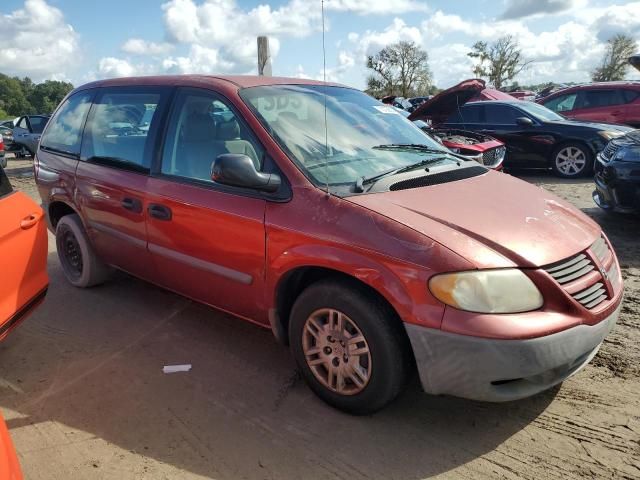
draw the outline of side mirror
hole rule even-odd
[[[526,117],[517,117],[515,121],[517,125],[521,126],[525,126],[525,127],[534,125],[533,124],[533,122],[530,118]]]
[[[258,172],[251,158],[243,154],[221,154],[213,161],[211,169],[211,179],[218,183],[226,185],[253,189],[270,193],[274,193],[279,189],[281,182],[280,175]]]

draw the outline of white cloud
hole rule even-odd
[[[25,0],[24,7],[7,14],[0,15],[0,67],[4,73],[10,74],[31,76],[37,81],[50,78],[67,78],[67,70],[78,61],[79,50],[78,45],[78,35],[71,26],[65,22],[64,16],[61,10],[50,5],[44,0]]]
[[[429,10],[427,3],[422,0],[325,0],[325,8],[330,11],[346,11],[356,13],[361,15],[380,14],[392,14],[397,15],[410,12],[425,12]]]
[[[585,0],[508,0],[506,9],[501,16],[502,19],[516,19],[534,16],[543,16],[561,13],[576,8],[582,8],[586,2]]]
[[[131,38],[124,43],[121,48],[123,52],[135,55],[160,55],[169,53],[175,47],[169,43],[159,43],[151,42],[138,38]]]
[[[141,68],[134,65],[125,60],[113,57],[108,57],[100,59],[98,68],[99,74],[103,77],[124,77],[133,76],[139,74],[141,70]]]

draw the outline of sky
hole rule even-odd
[[[385,46],[403,40],[414,41],[427,51],[434,81],[438,87],[445,88],[472,76],[473,60],[466,55],[477,40],[491,42],[506,34],[513,34],[522,49],[524,59],[533,63],[515,79],[522,84],[587,81],[604,54],[606,40],[617,33],[625,33],[640,41],[640,1],[560,0],[325,0],[326,72],[323,68],[321,0],[115,0],[91,2],[84,0],[2,0],[0,7],[0,72],[13,76],[28,76],[39,82],[47,79],[66,80],[78,85],[100,78],[139,75],[193,73],[216,74],[256,74],[256,36],[269,35],[274,75],[296,77],[324,78],[359,88],[365,88],[367,72],[365,67],[366,55],[375,53]],[[630,68],[629,78],[638,78],[638,73]]]

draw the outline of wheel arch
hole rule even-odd
[[[273,291],[272,307],[269,311],[269,319],[273,333],[277,340],[285,345],[289,343],[288,333],[289,319],[292,307],[298,297],[305,288],[319,281],[333,278],[349,283],[358,289],[376,297],[387,307],[395,322],[403,323],[402,317],[399,311],[388,297],[388,292],[382,292],[374,286],[348,272],[334,267],[314,264],[296,266],[288,270],[278,278]],[[398,288],[393,288],[395,296],[403,296],[403,292],[398,291]]]
[[[63,200],[58,199],[54,199],[48,204],[47,213],[49,224],[54,231],[60,219],[67,215],[74,214],[79,214],[79,212],[67,202]]]

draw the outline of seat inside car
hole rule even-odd
[[[178,162],[177,173],[182,176],[209,181],[212,161],[219,155],[227,153],[244,154],[251,158],[258,169],[260,168],[260,161],[252,145],[247,141],[240,138],[240,128],[238,122],[234,119],[225,122],[221,121],[216,123],[208,113],[192,113],[184,121],[179,147],[175,153],[184,160]]]

